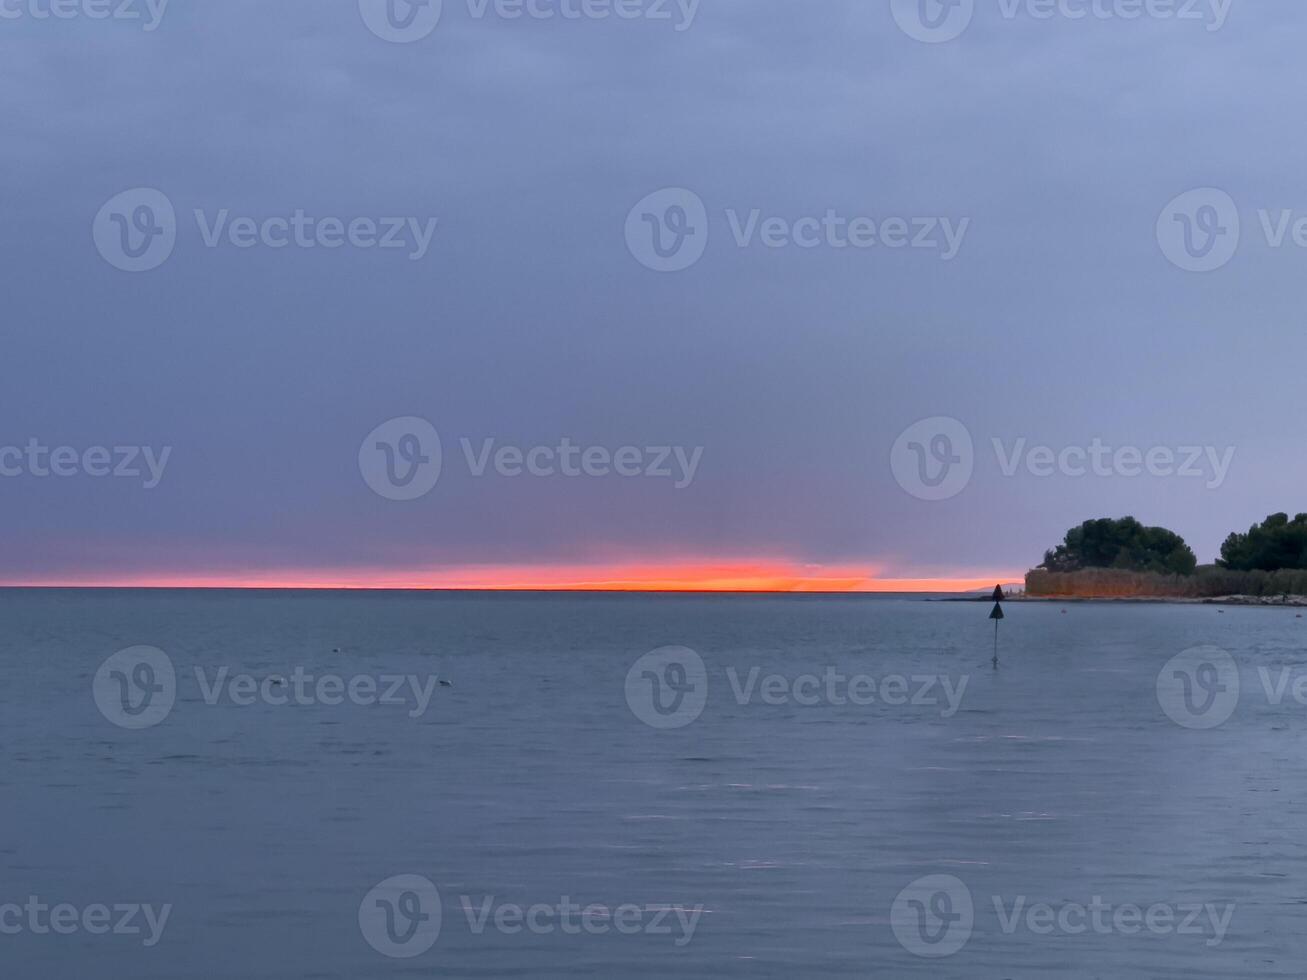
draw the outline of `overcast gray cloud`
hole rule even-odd
[[[981,0],[958,38],[929,44],[907,36],[888,1],[702,0],[690,21],[675,3],[625,6],[671,19],[508,18],[471,0],[445,0],[438,25],[423,39],[391,44],[369,30],[356,0],[172,0],[152,31],[144,20],[92,19],[83,0],[68,19],[42,17],[52,0],[0,0],[0,94],[5,354],[0,446],[173,448],[158,482],[109,475],[38,476],[26,457],[0,455],[7,532],[0,579],[17,581],[124,572],[509,564],[758,555],[912,576],[1027,567],[1073,522],[1128,513],[1176,528],[1210,561],[1226,531],[1303,503],[1301,274],[1307,260],[1291,222],[1307,215],[1297,42],[1307,17],[1297,5]],[[359,470],[361,440],[389,418],[428,418],[444,447],[439,482],[420,499],[399,503],[373,491]],[[132,188],[158,189],[175,209],[175,247],[156,269],[125,273],[101,253],[92,226],[107,201]],[[690,190],[705,207],[703,256],[680,272],[651,271],[627,243],[628,212],[664,187]],[[895,478],[890,451],[910,424],[936,416],[963,422],[975,447],[970,479],[945,501]],[[565,476],[561,444],[641,449],[640,476]],[[485,444],[552,450],[552,475],[473,472]],[[1185,271],[1171,236],[1189,230],[1192,262],[1219,262],[1235,231],[1225,198],[1200,198],[1165,216],[1168,202],[1197,187],[1225,191],[1238,219],[1238,249],[1211,271]],[[328,249],[316,223],[294,242],[296,212],[308,219],[373,220],[375,236]],[[703,451],[690,483],[649,475],[661,447]],[[961,447],[927,438],[902,456],[931,478]],[[873,219],[875,246],[847,243],[857,218]],[[129,206],[103,227],[138,235]],[[923,247],[893,247],[896,217]],[[390,217],[398,244],[380,248]]]

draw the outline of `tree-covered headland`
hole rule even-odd
[[[1253,526],[1245,533],[1232,533],[1222,546],[1220,560],[1214,565],[1198,566],[1194,553],[1181,536],[1165,528],[1144,526],[1132,517],[1090,520],[1068,531],[1063,541],[1045,554],[1044,561],[1027,575],[1027,595],[1048,597],[1157,598],[1204,598],[1234,595],[1263,597],[1307,595],[1307,513],[1291,518],[1280,512]]]

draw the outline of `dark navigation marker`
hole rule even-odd
[[[993,666],[997,670],[999,659],[998,654],[999,622],[1006,617],[1001,604],[1005,597],[1000,584],[994,588],[993,598],[995,604],[989,618],[995,623]]]

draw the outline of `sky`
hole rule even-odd
[[[1226,535],[1276,512],[1306,510],[1307,438],[1301,409],[1307,197],[1300,58],[1307,8],[1242,0],[820,0],[587,0],[455,0],[420,8],[399,0],[55,0],[0,0],[0,159],[3,373],[0,389],[0,584],[929,589],[1017,580],[1081,520],[1127,514],[1180,532],[1207,563]]]

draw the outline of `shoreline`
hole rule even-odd
[[[1232,595],[1212,597],[1138,596],[1032,596],[1021,593],[1006,595],[1002,602],[1021,603],[1039,603],[1086,604],[1095,603],[1251,606],[1283,608],[1307,608],[1307,596],[1268,596]],[[969,595],[965,596],[927,597],[922,601],[937,602],[954,602],[987,603],[994,601],[991,595]]]
[[[1129,603],[1273,607],[1284,608],[1307,608],[1307,596],[1265,596],[1233,595],[1213,597],[1122,596],[1030,596],[1023,595],[1010,597],[1008,601],[1019,602],[1086,603]]]

